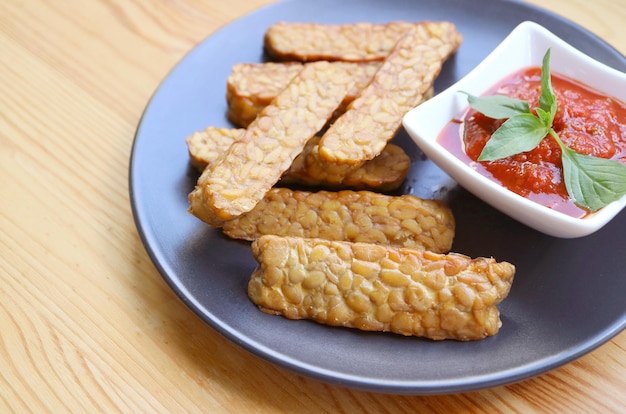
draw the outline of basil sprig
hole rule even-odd
[[[555,140],[561,148],[564,180],[568,194],[575,203],[588,210],[594,212],[617,200],[626,194],[626,166],[620,162],[578,153],[565,145],[553,128],[553,123],[557,110],[557,100],[552,87],[549,64],[550,60],[550,48],[543,57],[541,79],[541,93],[539,99],[539,105],[535,110],[536,116],[531,110],[528,102],[501,95],[478,97],[466,93],[468,102],[472,108],[490,118],[507,120],[492,135],[481,152],[478,161],[492,161],[529,151],[537,147],[542,140],[548,136]]]

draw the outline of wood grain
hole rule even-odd
[[[191,48],[221,26],[272,1],[268,0],[201,1],[113,0],[22,1],[10,0],[0,3],[0,252],[0,412],[255,412],[402,413],[425,412],[620,412],[626,405],[626,332],[577,361],[538,377],[516,384],[470,393],[430,397],[387,395],[352,390],[315,381],[271,365],[229,342],[203,323],[177,299],[150,261],[137,234],[130,209],[127,174],[134,132],[147,101],[169,70]],[[584,26],[626,54],[626,0],[554,0],[550,2],[531,0]]]

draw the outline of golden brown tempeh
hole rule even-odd
[[[186,138],[186,142],[190,159],[190,163],[201,172],[209,165],[215,162],[221,155],[225,153],[232,144],[242,138],[246,130],[242,128],[221,128],[210,126],[201,131],[194,132]]]
[[[407,112],[420,103],[438,75],[444,62],[460,45],[461,37],[452,23],[430,23],[419,26],[400,39],[369,85],[351,104],[348,110],[333,123],[323,136],[319,146],[320,157],[331,163],[358,165],[375,157],[394,136],[401,125],[402,118]]]
[[[380,155],[374,159],[364,164],[359,168],[345,173],[322,167],[315,153],[319,137],[314,137],[306,145],[302,153],[297,156],[289,169],[281,179],[282,183],[338,189],[372,190],[386,192],[397,189],[403,181],[410,167],[410,160],[403,149],[393,144],[388,144]],[[232,143],[241,138],[245,130],[224,128],[209,127],[186,138],[191,165],[202,171],[222,154],[226,152]]]
[[[250,63],[234,65],[227,82],[227,92],[226,96],[228,105],[227,118],[236,126],[246,128],[258,115],[287,85],[299,72],[302,68],[302,63],[296,62],[268,62],[264,63]],[[335,119],[346,111],[348,106],[370,83],[382,62],[373,62],[371,63],[356,63],[346,66],[353,72],[355,84],[348,92],[342,103],[336,111],[332,118]],[[432,97],[435,89],[431,87],[426,94],[425,99]]]
[[[346,174],[341,182],[342,187],[354,189],[370,189],[378,191],[387,192],[398,189],[404,181],[411,165],[411,160],[404,150],[399,146],[389,143],[378,156]],[[320,163],[310,163],[305,170],[308,176],[317,177],[323,176],[324,171],[313,172],[312,168]],[[326,178],[327,186],[332,187],[332,183],[337,181],[333,178]],[[295,172],[289,176],[296,176]],[[332,171],[330,168],[324,172]],[[300,182],[305,181],[301,178]],[[315,158],[319,159],[319,155]]]
[[[245,129],[255,119],[262,109],[271,103],[271,102],[303,68],[303,64],[298,62],[284,63],[269,62],[262,64],[235,64],[227,80],[227,87],[226,98],[228,106],[227,117],[234,124]]]
[[[423,200],[412,195],[392,196],[366,191],[353,191],[347,190],[336,192],[320,191],[316,192],[296,191],[285,188],[272,188],[253,210],[235,219],[223,224],[223,232],[230,237],[248,240],[253,240],[265,234],[362,242],[430,250],[434,252],[446,252],[450,250],[453,241],[455,229],[454,217],[450,209],[441,202],[433,200]]]
[[[187,137],[185,141],[187,145],[191,165],[201,172],[210,164],[214,163],[222,154],[226,153],[231,145],[242,137],[245,132],[242,128],[236,129],[226,128],[208,127],[203,130],[195,132]]]
[[[277,63],[273,62],[265,63],[243,63],[234,65],[227,81],[227,92],[226,96],[228,105],[227,117],[232,123],[240,127],[247,127],[256,117],[260,111],[272,101],[302,69],[302,63],[294,62]],[[373,63],[343,65],[354,75],[354,86],[349,90],[337,111],[335,117],[344,112],[348,104],[355,99],[371,80],[381,64],[377,62]]]
[[[311,23],[279,22],[269,27],[265,34],[264,43],[267,53],[275,59],[287,61],[313,61],[318,60],[364,62],[371,61],[383,61],[398,40],[410,29],[426,23],[416,22],[399,22],[381,23],[327,24]]]
[[[264,236],[252,243],[252,251],[259,265],[252,275],[248,285],[248,296],[263,312],[282,315],[290,319],[310,319],[323,324],[355,328],[368,331],[384,331],[410,336],[426,337],[434,340],[453,339],[464,341],[481,339],[496,334],[502,325],[496,305],[509,294],[516,267],[507,262],[497,262],[492,258],[472,258],[454,253],[444,255],[422,250],[416,250],[369,244],[273,236]]]
[[[284,184],[297,184],[311,187],[315,186],[338,190],[342,189],[363,190],[369,190],[381,192],[388,192],[398,189],[405,179],[411,164],[410,158],[401,147],[390,143],[385,147],[380,155],[355,169],[331,164],[321,161],[318,152],[319,137],[315,137],[307,143],[304,150],[294,161],[290,168],[280,181]]]
[[[348,70],[341,65],[332,65],[327,62],[314,62],[307,65],[254,121],[239,140],[231,145],[228,150],[215,162],[207,167],[201,175],[195,188],[189,195],[190,206],[189,211],[208,224],[219,226],[224,222],[253,209],[269,189],[278,182],[281,176],[289,167],[308,141],[322,128],[337,108],[354,82]]]

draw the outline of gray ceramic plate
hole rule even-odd
[[[420,153],[403,132],[395,140],[405,148],[414,161],[402,192],[448,200],[456,215],[458,228],[453,250],[473,256],[491,256],[517,264],[517,274],[511,293],[501,306],[503,327],[497,336],[473,343],[442,342],[322,326],[308,321],[291,321],[262,313],[246,298],[246,283],[256,264],[246,243],[230,240],[187,213],[187,197],[198,176],[188,164],[185,136],[209,126],[230,126],[226,119],[225,84],[233,63],[263,61],[262,36],[267,27],[278,20],[337,23],[342,22],[408,20],[448,20],[456,23],[465,40],[456,56],[447,63],[435,86],[439,92],[468,72],[521,21],[533,19],[584,52],[620,70],[626,71],[626,58],[592,34],[562,18],[519,2],[487,0],[319,0],[315,1],[293,0],[278,3],[249,14],[216,32],[191,51],[164,80],[148,104],[136,134],[130,168],[131,201],[138,229],[148,252],[161,274],[183,301],[216,331],[258,356],[309,377],[345,386],[388,393],[427,394],[458,392],[505,384],[529,378],[574,360],[609,340],[626,327],[626,261],[625,248],[626,214],[620,214],[609,226],[589,237],[572,240],[555,239],[536,232],[500,214],[463,190]]]

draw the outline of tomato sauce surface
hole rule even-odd
[[[518,194],[574,217],[583,217],[589,213],[572,202],[567,193],[563,179],[560,147],[556,141],[548,136],[533,150],[498,160],[481,162],[477,160],[487,141],[504,120],[494,120],[472,109],[468,109],[458,118],[451,121],[437,139],[440,143],[459,158],[481,173]],[[552,127],[567,146],[580,153],[616,160],[626,164],[626,104],[557,73],[551,73],[552,83],[557,100],[558,109]],[[538,105],[541,83],[541,69],[537,66],[516,72],[494,85],[485,95],[500,94],[527,101],[533,111]]]

